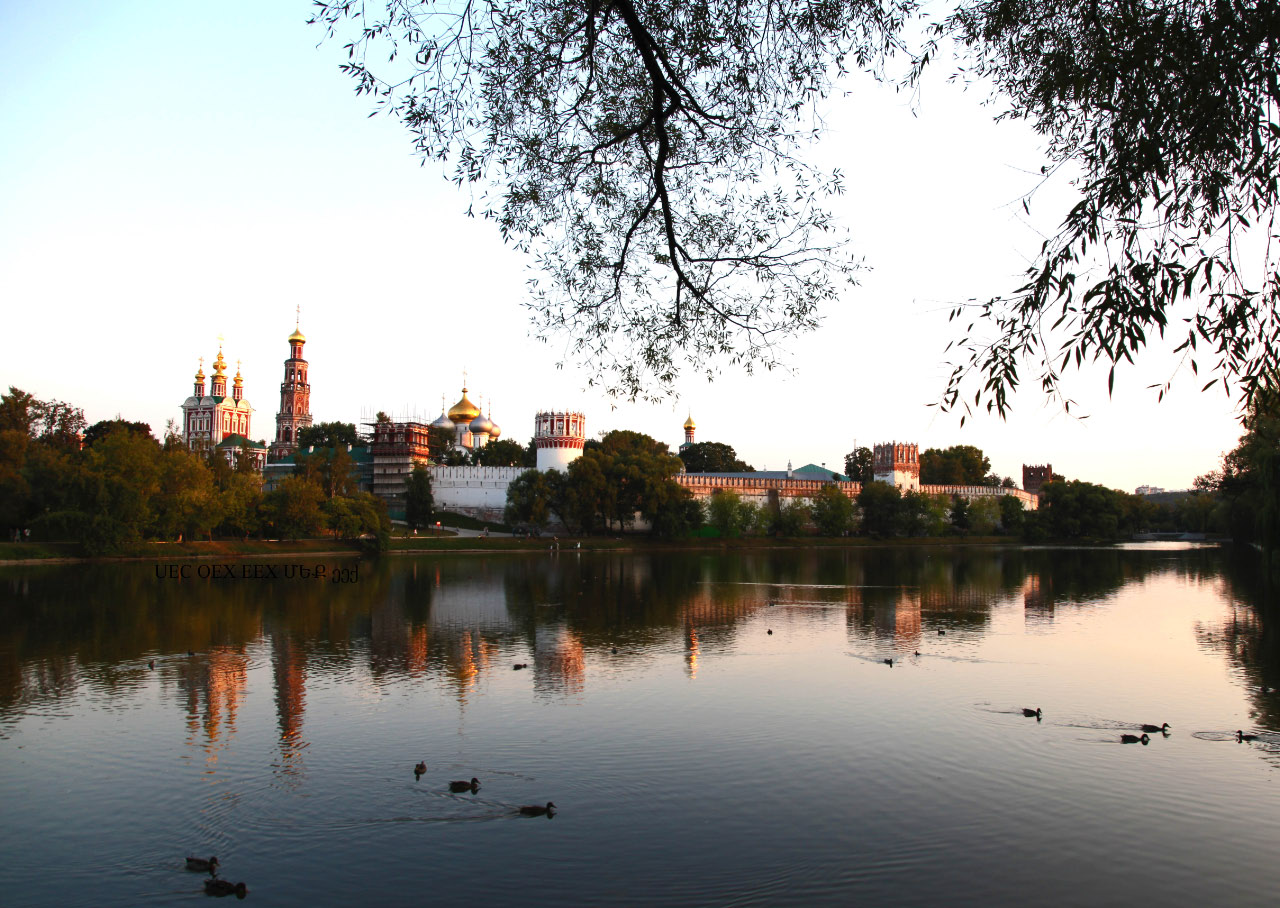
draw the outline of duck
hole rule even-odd
[[[195,857],[186,857],[186,869],[192,871],[216,873],[216,869],[219,864],[219,860],[215,855],[207,859]]]
[[[463,792],[467,791],[476,792],[480,786],[479,780],[473,777],[470,781],[450,781],[449,786],[451,792]]]
[[[1038,719],[1042,718],[1042,709],[1038,707],[1033,710],[1029,708],[1023,708],[1022,713],[1024,717],[1033,717]]]
[[[248,892],[245,882],[234,883],[218,878],[213,878],[205,881],[204,885],[206,894],[218,897],[233,895],[241,899],[245,898]]]
[[[768,635],[772,635],[773,633],[772,629],[768,629],[767,632]]]
[[[1121,739],[1122,743],[1141,743],[1146,746],[1149,742],[1149,736],[1145,733],[1140,736],[1129,734],[1122,734]]]
[[[414,770],[415,776],[419,777],[427,771],[425,761],[421,761],[415,765]]]
[[[535,805],[527,805],[519,807],[519,813],[523,816],[553,816],[556,810],[554,803],[549,801],[545,806]]]
[[[617,650],[619,649],[616,646],[612,647],[612,653],[613,655],[617,655],[619,651]]]
[[[918,657],[921,655],[918,649],[914,653],[915,656]]]
[[[945,635],[946,633],[947,632],[943,629],[939,629],[937,632],[938,635]]]
[[[892,667],[895,661],[891,658],[886,658],[882,660],[884,664],[889,665],[887,666]]]
[[[513,665],[513,670],[520,670],[528,668],[528,663],[517,663]]]
[[[1168,734],[1170,727],[1167,722],[1159,726],[1151,724],[1142,724],[1140,727],[1143,732]]]
[[[1255,741],[1258,739],[1258,735],[1254,734],[1246,734],[1241,730],[1237,730],[1236,735],[1237,743]]]

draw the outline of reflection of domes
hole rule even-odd
[[[495,425],[485,415],[478,415],[470,424],[469,429],[474,434],[482,433],[490,436]]]
[[[481,414],[479,408],[466,397],[467,390],[464,386],[462,397],[448,412],[448,417],[455,423],[469,423]]]

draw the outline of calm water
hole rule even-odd
[[[711,905],[924,904],[1275,904],[1280,877],[1280,695],[1262,691],[1280,684],[1279,621],[1241,570],[1216,549],[1149,546],[1123,549],[776,551],[747,556],[584,554],[395,558],[359,563],[356,583],[307,579],[159,579],[153,564],[2,569],[0,577],[0,899],[7,905],[173,905],[204,899],[201,875],[183,870],[183,856],[218,854],[226,879],[247,881],[253,904]],[[1146,746],[1119,743],[1141,722],[1173,726]],[[561,808],[553,819],[519,817],[517,807],[552,800]],[[450,794],[447,782],[477,776],[479,793]],[[1257,743],[1236,743],[1235,729],[1260,732]],[[1043,720],[1024,718],[1021,707],[1042,707]]]

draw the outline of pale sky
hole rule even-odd
[[[759,470],[816,462],[837,469],[853,446],[904,440],[928,448],[970,443],[984,449],[997,472],[1021,480],[1021,465],[1051,462],[1058,473],[1131,491],[1139,484],[1185,489],[1236,443],[1236,403],[1184,371],[1162,404],[1146,386],[1167,380],[1180,367],[1165,346],[1118,373],[1115,395],[1107,398],[1104,368],[1071,377],[1068,388],[1087,420],[1043,399],[1032,371],[1007,423],[985,415],[966,422],[932,408],[946,381],[947,303],[1016,288],[1027,259],[1066,210],[1067,196],[1047,190],[1033,202],[1034,226],[1017,203],[1039,180],[1038,141],[1023,124],[994,124],[980,96],[931,79],[915,109],[886,87],[858,79],[829,108],[830,131],[813,155],[844,170],[849,193],[835,207],[870,269],[790,352],[791,372],[747,376],[727,366],[714,384],[691,375],[668,405],[627,404],[596,393],[573,363],[557,369],[563,348],[532,340],[524,303],[528,261],[502,244],[493,225],[463,215],[469,199],[431,167],[420,167],[403,126],[376,117],[336,67],[345,58],[338,44],[318,46],[320,29],[304,25],[311,3],[76,2],[58,4],[0,3],[0,49],[9,71],[0,103],[0,384],[82,406],[90,423],[116,416],[149,422],[158,435],[179,413],[201,355],[207,373],[222,334],[226,359],[241,361],[255,438],[272,439],[287,343],[300,304],[316,421],[363,421],[379,410],[431,419],[458,399],[464,368],[472,400],[482,399],[507,438],[525,443],[538,408],[581,408],[592,432],[629,427],[678,446],[686,413],[693,412],[700,440],[727,442]]]

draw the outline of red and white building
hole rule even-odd
[[[229,395],[226,372],[227,366],[220,347],[214,362],[208,393],[206,393],[202,360],[195,378],[193,393],[183,402],[183,441],[193,450],[222,450],[234,467],[241,454],[251,457],[259,470],[265,461],[267,448],[250,440],[252,408],[243,396],[243,381],[238,364]]]

